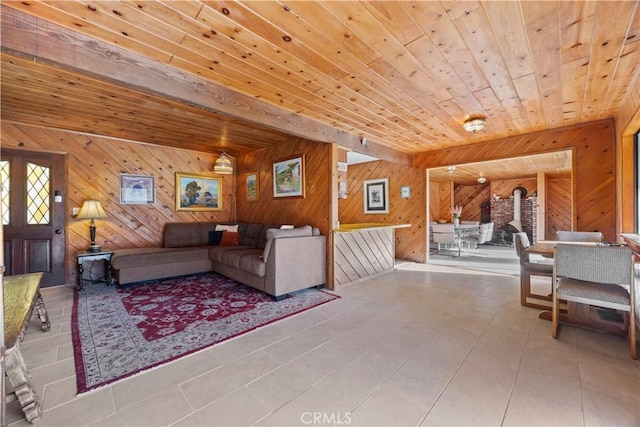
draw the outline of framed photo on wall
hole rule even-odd
[[[259,201],[259,177],[258,172],[250,172],[245,174],[245,179],[246,201]]]
[[[176,195],[176,211],[222,211],[222,182],[221,178],[208,176],[182,173],[177,172],[176,177],[175,193]]]
[[[286,159],[273,163],[273,198],[298,197],[305,197],[305,157],[304,154],[300,156]]]
[[[364,195],[364,214],[385,214],[389,213],[389,197],[388,178],[381,178],[383,179],[368,180],[364,181],[363,185]]]
[[[155,193],[154,176],[124,174],[120,174],[120,204],[146,204],[155,202]]]

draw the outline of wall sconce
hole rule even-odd
[[[231,161],[224,151],[216,160],[214,164],[213,172],[219,174],[226,175],[233,174],[233,167]]]
[[[484,184],[485,183],[487,179],[482,174],[481,173],[477,179],[477,182],[481,184]]]
[[[450,173],[454,173],[456,169],[456,167],[454,166],[447,166],[446,169],[447,172]]]
[[[87,250],[90,252],[100,252],[101,246],[95,244],[96,232],[95,219],[104,219],[109,218],[102,207],[99,201],[95,200],[85,200],[76,218],[79,220],[90,219],[90,238],[91,244]]]

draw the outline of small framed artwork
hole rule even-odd
[[[120,174],[120,204],[142,204],[155,203],[155,193],[154,176],[124,174]]]
[[[402,186],[401,189],[401,197],[406,199],[410,198],[410,186]]]
[[[389,207],[388,203],[389,199],[388,182],[388,178],[381,179],[369,180],[364,181],[364,214],[384,214],[389,213]]]
[[[222,211],[222,183],[221,178],[202,175],[198,175],[182,173],[176,173],[176,211]]]
[[[305,197],[305,156],[303,155],[278,161],[273,163],[273,198],[299,197]]]
[[[259,201],[259,177],[258,172],[250,172],[245,174],[245,178],[246,200],[249,201]]]

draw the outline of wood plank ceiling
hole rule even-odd
[[[638,1],[376,1],[249,1],[28,1],[2,1],[2,15],[22,13],[92,38],[93,45],[122,49],[250,98],[283,112],[282,128],[274,122],[262,127],[254,118],[246,122],[239,108],[233,115],[210,108],[197,99],[167,97],[122,78],[107,78],[58,65],[82,51],[59,52],[59,64],[38,60],[35,55],[4,46],[14,28],[3,16],[2,37],[2,119],[17,121],[216,153],[224,150],[234,156],[290,139],[288,124],[299,118],[325,125],[353,137],[351,141],[367,138],[371,145],[407,155],[614,117],[640,73],[640,14]],[[473,134],[462,130],[463,121],[473,117],[486,117],[487,126]]]

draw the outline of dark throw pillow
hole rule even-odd
[[[223,235],[223,231],[209,231],[208,238],[208,245],[211,246],[216,246],[220,245]]]
[[[239,244],[239,233],[237,232],[226,231],[222,231],[222,238],[220,244],[220,246],[234,246]]]

